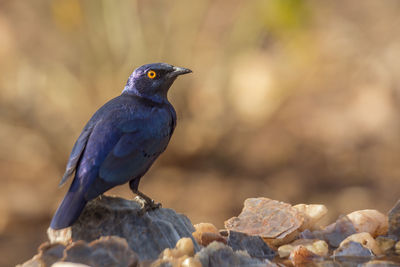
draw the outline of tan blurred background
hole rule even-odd
[[[375,208],[386,213],[400,196],[400,94],[400,2],[395,0],[378,1],[222,0],[187,1],[183,0],[98,1],[62,0],[13,1],[0,0],[0,233],[0,266],[8,266],[25,261],[34,254],[38,245],[46,239],[45,231],[53,213],[68,188],[57,188],[73,144],[87,120],[103,103],[119,94],[133,69],[145,63],[161,61],[193,69],[194,73],[179,79],[170,92],[170,99],[178,112],[178,125],[168,149],[142,181],[140,188],[163,205],[188,215],[193,223],[210,222],[222,228],[224,220],[239,213],[245,198],[263,196],[292,203],[324,203],[329,209],[329,220],[333,220],[339,215],[356,209]],[[130,198],[132,194],[127,185],[114,189],[111,193]]]

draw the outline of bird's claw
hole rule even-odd
[[[140,217],[141,216],[145,214],[146,212],[157,209],[162,207],[161,203],[157,203],[153,201],[155,200],[147,200],[139,196],[135,197],[135,200],[141,204],[141,208],[139,212]]]

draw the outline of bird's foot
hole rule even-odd
[[[135,200],[141,204],[141,208],[139,212],[139,215],[144,215],[146,212],[160,208],[162,207],[161,203],[157,203],[153,200],[149,198],[143,198],[142,196],[138,195],[139,196],[135,197]]]

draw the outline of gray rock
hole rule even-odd
[[[192,233],[195,230],[189,219],[185,215],[177,214],[173,209],[159,208],[142,214],[141,209],[141,205],[139,201],[123,199],[115,197],[103,196],[90,201],[87,205],[78,220],[72,227],[56,231],[49,228],[48,235],[51,242],[61,242],[66,243],[70,240],[74,241],[81,240],[88,242],[95,240],[102,236],[118,236],[126,239],[131,249],[138,254],[140,260],[155,260],[162,251],[166,248],[174,248],[178,240],[183,237],[190,237],[193,241],[195,247],[195,251],[199,251],[199,246],[193,238]]]
[[[243,251],[235,251],[230,247],[222,243],[214,241],[195,255],[195,258],[199,259],[203,267],[229,267],[233,266],[238,267],[242,266],[251,267],[277,267],[277,265],[267,260],[260,260],[255,258],[251,258],[247,252]]]
[[[30,260],[23,264],[22,267],[47,267],[54,266],[54,262],[61,266],[77,266],[106,267],[134,267],[138,266],[138,256],[130,248],[125,239],[114,236],[110,236],[106,237],[103,237],[90,243],[80,240],[72,243],[67,246],[58,243],[54,244],[45,243],[39,247],[39,253]]]
[[[394,207],[389,211],[388,216],[389,223],[388,234],[389,237],[395,239],[396,241],[400,240],[400,200],[398,200]]]
[[[233,231],[229,231],[229,234],[227,243],[234,251],[241,250],[245,250],[252,257],[263,259],[267,259],[271,260],[275,257],[275,253],[263,240],[260,236],[251,236],[244,233]]]
[[[129,247],[125,239],[114,236],[106,236],[94,241],[89,244],[81,240],[73,243],[66,248],[64,252],[64,256],[62,260],[66,262],[81,263],[95,267],[105,267],[109,266],[122,267],[127,266],[131,267],[138,266],[138,257]]]
[[[322,230],[317,230],[312,232],[308,230],[303,231],[300,235],[301,238],[308,239],[318,239],[325,240],[330,246],[334,247],[338,247],[343,240],[347,237],[353,234],[357,233],[357,232],[353,224],[347,216],[342,216],[334,223],[329,225]]]
[[[334,257],[351,257],[366,258],[364,257],[370,258],[374,257],[374,255],[371,250],[361,245],[360,243],[352,241],[350,241],[345,243],[345,244],[334,251]]]

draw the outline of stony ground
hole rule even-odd
[[[375,210],[359,210],[340,217],[334,222],[328,225],[321,224],[328,211],[324,205],[312,204],[302,204],[294,205],[266,198],[251,198],[246,200],[242,211],[239,215],[225,221],[225,229],[218,229],[210,223],[192,224],[186,216],[169,209],[162,208],[143,213],[140,202],[113,197],[100,197],[89,203],[79,219],[72,227],[56,231],[48,229],[49,241],[39,247],[38,254],[20,266],[131,266],[215,267],[226,266],[370,266],[400,266],[400,200],[387,215]]]

